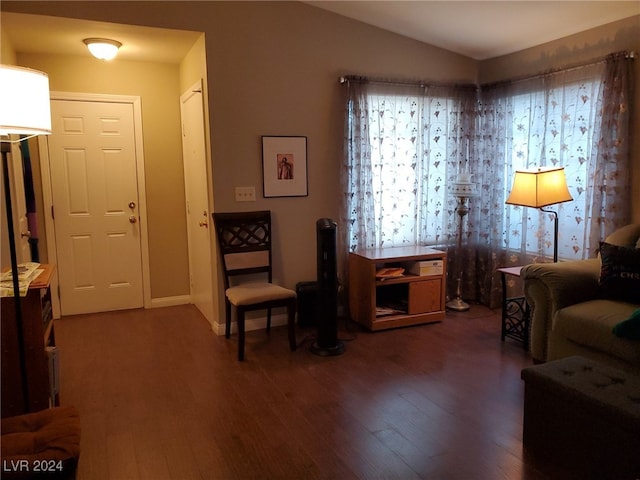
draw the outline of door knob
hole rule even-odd
[[[128,204],[129,208],[134,209],[136,207],[136,203],[132,201]]]
[[[28,229],[26,232],[21,232],[20,235],[23,238],[31,238],[31,233]]]
[[[208,229],[208,222],[206,220],[202,220],[199,222],[199,226],[202,227],[207,227]]]
[[[137,217],[133,215],[132,214],[129,218],[129,222],[133,224],[135,224],[137,221]]]

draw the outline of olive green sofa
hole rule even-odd
[[[530,348],[534,361],[539,363],[575,355],[579,355],[615,367],[640,374],[640,339],[633,339],[628,336],[621,337],[613,333],[613,328],[633,316],[640,308],[640,290],[635,287],[621,299],[613,292],[604,290],[601,278],[602,260],[599,254],[598,258],[583,260],[533,264],[523,267],[521,274],[524,284],[525,296],[531,310]],[[614,232],[604,241],[608,244],[623,247],[635,257],[640,248],[640,224],[630,224]],[[640,327],[634,318],[634,328]]]

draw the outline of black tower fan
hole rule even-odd
[[[335,221],[327,218],[323,218],[316,221],[317,241],[317,314],[316,323],[318,327],[317,340],[311,347],[312,353],[323,356],[338,355],[344,353],[344,344],[337,337],[338,332],[337,309],[338,284],[337,273],[337,250],[336,239],[337,225]]]

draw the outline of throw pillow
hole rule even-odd
[[[640,304],[640,249],[619,246],[610,244],[602,241],[600,244],[601,268],[600,277],[599,281],[603,291],[603,296],[628,302]]]
[[[619,337],[635,340],[640,340],[640,308],[634,312],[632,314],[628,319],[621,322],[614,326],[613,331],[614,334]]]

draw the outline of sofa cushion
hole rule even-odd
[[[630,317],[614,326],[613,331],[614,334],[619,337],[626,338],[634,340],[640,340],[640,308],[639,310],[634,311]]]
[[[576,343],[602,352],[636,365],[640,364],[640,341],[617,337],[612,331],[615,326],[622,321],[629,318],[639,305],[623,302],[604,299],[596,299],[566,307],[558,311],[555,316],[553,329],[559,334]]]
[[[601,294],[603,297],[623,300],[635,303],[640,303],[640,249],[633,247],[624,247],[611,244],[602,241],[600,245],[601,263],[601,269],[599,283],[602,289]]]
[[[605,240],[607,243],[620,246],[640,248],[640,224],[630,224],[616,230],[616,231],[610,234]]]

